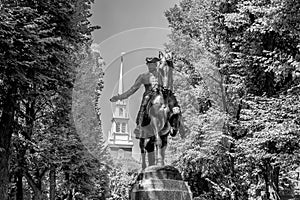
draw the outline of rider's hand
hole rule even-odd
[[[115,102],[119,100],[118,94],[117,96],[113,96],[110,100],[111,102]]]

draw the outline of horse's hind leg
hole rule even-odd
[[[148,160],[149,166],[155,165],[155,137],[151,137],[153,138],[150,138],[146,145],[145,149],[146,149],[148,156]]]
[[[145,146],[145,139],[144,138],[140,138],[139,143],[140,148],[141,152],[142,164],[142,169],[145,169],[146,168],[145,153],[146,153]]]
[[[155,140],[155,144],[156,150],[155,154],[156,162],[155,160],[156,165],[161,165],[161,159],[162,161],[161,154],[161,150],[162,142],[160,137],[159,134],[160,121],[157,118],[153,117],[151,119],[152,126],[154,130]]]
[[[168,134],[161,136],[162,141],[161,152],[160,151],[161,155],[161,165],[164,166],[165,164],[164,159],[165,161],[165,153],[167,146],[167,140]]]

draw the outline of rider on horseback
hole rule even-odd
[[[163,81],[166,76],[162,68],[166,63],[165,58],[161,59],[156,57],[151,58],[146,58],[146,63],[148,68],[148,72],[139,75],[134,84],[129,90],[121,94],[114,96],[110,99],[113,102],[127,98],[136,92],[140,87],[143,83],[145,90],[141,104],[140,109],[137,116],[136,122],[137,126],[134,132],[136,134],[136,138],[140,138],[141,126],[145,126],[149,123],[150,119],[147,112],[147,106],[151,98],[154,94],[160,90],[163,94],[164,98],[169,98],[168,104],[170,111],[169,121],[172,128],[171,136],[175,136],[178,131],[179,125],[179,115],[181,114],[179,106],[173,92],[168,88],[164,87]]]

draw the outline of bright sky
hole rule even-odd
[[[104,81],[104,89],[101,100],[102,118],[103,130],[106,137],[111,125],[113,104],[109,103],[109,98],[115,94],[117,89],[118,83],[120,63],[120,58],[121,52],[126,52],[124,59],[123,74],[124,90],[126,91],[132,85],[139,74],[147,70],[145,63],[145,56],[158,56],[158,49],[164,49],[163,44],[169,41],[167,36],[170,32],[167,20],[163,13],[168,9],[179,3],[179,0],[95,0],[92,10],[92,16],[91,21],[93,25],[100,25],[101,29],[94,32],[93,37],[96,48],[100,50],[101,54],[105,61],[106,65],[104,70],[105,74]],[[141,87],[138,92],[129,98],[130,129],[133,130],[135,126],[135,120],[144,88]],[[135,145],[134,152],[138,152],[137,141],[134,141]]]

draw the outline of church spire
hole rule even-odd
[[[123,92],[123,57],[125,54],[123,51],[121,54],[121,63],[120,68],[119,81],[118,94],[122,94]]]
[[[118,100],[116,103],[113,114],[111,130],[108,135],[108,144],[110,148],[112,156],[117,159],[132,159],[132,151],[133,145],[132,136],[129,127],[129,118],[127,108],[127,102],[124,100]],[[123,58],[125,54],[126,53],[121,53],[121,61],[119,78],[118,93],[118,94],[122,94],[123,92]],[[125,162],[125,160],[122,161]]]

